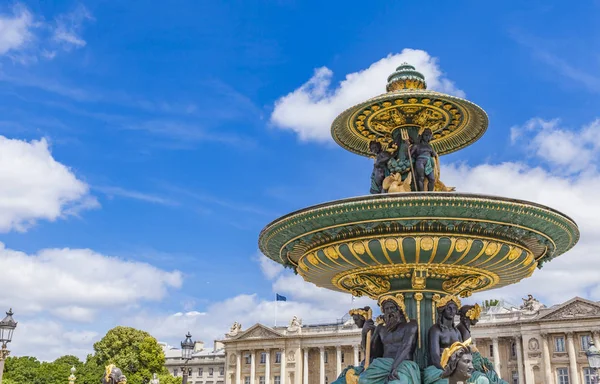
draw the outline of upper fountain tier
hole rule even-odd
[[[433,133],[432,146],[439,155],[447,154],[468,146],[480,138],[488,127],[488,117],[483,109],[467,100],[426,89],[425,77],[412,66],[405,63],[400,66],[388,77],[387,92],[352,107],[340,114],[334,121],[331,128],[332,136],[337,143],[349,151],[368,157],[372,156],[369,150],[369,143],[374,140],[381,142],[385,149],[400,133],[400,128],[406,129],[413,141],[423,129],[430,128]]]

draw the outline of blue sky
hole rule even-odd
[[[84,356],[109,328],[120,323],[147,329],[160,339],[176,344],[187,330],[208,342],[222,335],[236,319],[247,327],[258,321],[273,323],[275,291],[291,299],[279,309],[280,323],[298,314],[307,321],[331,320],[342,315],[350,304],[349,296],[319,290],[271,264],[257,252],[257,236],[264,225],[281,215],[314,203],[368,193],[371,162],[338,148],[328,137],[331,116],[361,100],[384,92],[387,75],[404,60],[418,67],[433,89],[464,96],[487,110],[491,124],[485,136],[467,149],[443,158],[442,180],[462,191],[488,193],[529,199],[560,209],[577,220],[583,233],[580,246],[527,281],[478,298],[496,295],[515,301],[531,291],[550,305],[577,295],[600,300],[597,276],[576,274],[579,269],[600,266],[593,254],[600,229],[594,214],[600,211],[598,160],[600,94],[598,2],[462,2],[458,4],[407,2],[301,2],[281,0],[256,2],[132,1],[23,1],[0,5],[0,185],[0,242],[0,270],[9,270],[11,289],[0,298],[2,307],[13,306],[21,323],[13,341],[14,352],[51,359],[69,352]],[[568,281],[563,292],[556,289],[556,281]]]

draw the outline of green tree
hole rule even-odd
[[[485,309],[495,306],[499,304],[499,300],[497,299],[488,299],[490,300],[486,300],[482,303],[482,307]]]
[[[164,375],[166,373],[164,354],[156,339],[146,332],[128,327],[119,326],[110,330],[101,340],[94,344],[95,355],[85,363],[98,366],[95,370],[101,367],[104,367],[110,364],[114,364],[121,369],[127,378],[128,384],[142,384],[149,381],[152,377],[153,373]],[[95,384],[86,382],[85,384]]]
[[[77,378],[78,372],[82,369],[83,363],[75,356],[67,355],[61,357],[50,363],[46,362],[41,363],[41,365],[38,369],[37,379],[39,384],[67,384],[71,367],[75,367],[77,371],[75,374]]]
[[[38,373],[41,363],[34,357],[8,357],[5,362],[3,381],[5,380],[19,384],[28,384],[37,383]]]

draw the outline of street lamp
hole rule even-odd
[[[599,384],[598,371],[600,367],[600,350],[596,347],[592,341],[590,341],[590,346],[586,352],[587,360],[588,358],[588,363],[594,374],[595,378],[594,382]]]
[[[12,317],[13,313],[11,308],[6,314],[6,317],[0,321],[0,384],[2,381],[2,376],[4,368],[4,360],[8,357],[10,352],[7,348],[7,344],[11,342],[14,330],[17,324]]]
[[[184,361],[184,366],[182,367],[183,375],[183,379],[182,384],[187,384],[188,373],[189,373],[187,366],[188,362],[192,359],[192,355],[195,344],[191,338],[192,336],[188,330],[185,340],[181,344],[181,348],[182,358]]]
[[[69,380],[69,384],[75,384],[76,379],[75,375],[76,369],[73,365],[72,368],[70,370],[71,374],[68,379]]]

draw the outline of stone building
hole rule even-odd
[[[520,308],[503,303],[491,308],[483,313],[478,324],[472,328],[472,336],[477,347],[481,353],[492,361],[503,379],[512,384],[592,384],[592,372],[588,365],[585,352],[588,348],[591,340],[596,345],[600,345],[600,304],[577,297],[561,304],[546,308],[530,297]]]
[[[203,342],[199,341],[195,343],[191,361],[186,364],[185,369],[188,369],[188,384],[225,384],[225,352],[223,344],[219,342],[215,342],[213,348],[205,348]],[[168,346],[167,344],[161,343],[165,356],[165,365],[171,374],[175,376],[182,376],[184,367],[181,357],[181,349]]]
[[[342,370],[349,365],[357,365],[362,358],[360,351],[360,331],[351,320],[334,324],[302,325],[299,319],[294,318],[289,327],[267,327],[259,323],[242,332],[241,325],[235,323],[224,341],[226,355],[226,383],[231,384],[327,384],[335,380]]]
[[[475,345],[483,355],[493,361],[500,376],[511,384],[589,384],[593,382],[585,353],[591,341],[600,346],[600,304],[577,297],[564,303],[547,308],[532,298],[519,307],[502,302],[485,310],[478,324],[471,329]],[[224,340],[216,342],[213,350],[207,351],[199,343],[193,359],[189,364],[192,373],[188,380],[189,384],[326,384],[333,381],[347,365],[357,365],[362,358],[360,350],[360,331],[351,320],[334,324],[304,325],[296,318],[286,327],[270,327],[260,324],[256,324],[244,331],[239,323],[234,324]],[[167,366],[172,374],[181,375],[181,350],[167,348]],[[211,367],[213,375],[209,376]]]

